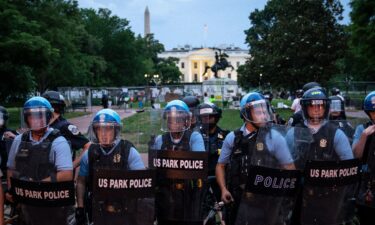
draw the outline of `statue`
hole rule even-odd
[[[210,66],[206,66],[203,76],[207,73],[208,69],[212,69],[211,70],[214,74],[215,78],[219,78],[218,75],[218,71],[220,70],[224,70],[229,67],[232,69],[233,72],[234,67],[227,61],[228,55],[220,49],[217,49],[219,52],[215,51],[215,61],[214,65]]]

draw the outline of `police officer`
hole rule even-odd
[[[192,114],[189,110],[188,106],[183,101],[179,100],[174,100],[169,102],[164,109],[162,123],[162,129],[165,133],[156,137],[155,142],[152,149],[157,150],[182,150],[201,151],[205,151],[204,141],[201,134],[197,131],[191,131],[190,129],[192,118]]]
[[[5,107],[1,106],[0,107],[0,148],[1,166],[1,170],[3,173],[3,175],[6,175],[6,169],[7,169],[6,165],[8,158],[8,153],[11,142],[15,137],[17,134],[16,132],[12,130],[7,128],[7,122],[9,118],[9,114]]]
[[[366,96],[363,104],[363,108],[370,120],[364,124],[361,124],[356,127],[354,136],[353,141],[353,148],[354,154],[356,158],[360,158],[363,164],[363,172],[364,176],[363,176],[360,190],[358,198],[358,213],[360,220],[361,224],[371,224],[372,219],[375,212],[375,201],[374,197],[375,193],[375,151],[375,91],[372,91]]]
[[[257,154],[264,154],[264,160],[275,159],[282,169],[295,169],[292,158],[285,140],[278,132],[272,131],[268,132],[266,136],[265,144],[256,146],[256,139],[258,134],[259,128],[264,127],[272,121],[270,109],[268,102],[261,94],[254,92],[250,92],[241,99],[240,106],[240,114],[244,122],[241,128],[229,133],[225,138],[216,168],[216,175],[218,184],[221,190],[221,199],[226,203],[234,202],[226,218],[227,224],[234,224],[237,214],[239,204],[243,190],[243,186],[246,182],[246,175],[241,172],[246,171],[245,164],[241,162],[247,158],[251,161],[251,156]],[[225,170],[228,165],[228,171]]]
[[[329,118],[330,122],[336,124],[345,134],[348,138],[350,143],[352,143],[352,141],[354,133],[354,129],[350,123],[346,120],[345,107],[344,101],[339,97],[337,96],[331,96],[329,97],[330,101],[330,105]]]
[[[197,124],[197,108],[200,103],[199,99],[197,97],[193,96],[187,96],[182,99],[182,101],[188,106],[191,113],[192,113],[192,117],[191,122],[190,129],[193,130],[196,128]],[[199,130],[199,128],[198,128],[195,130]]]
[[[276,111],[272,105],[273,95],[270,91],[267,91],[263,93],[263,95],[266,100],[268,100],[270,107],[271,107],[272,117],[273,122],[277,124],[285,124],[286,122]]]
[[[342,130],[338,129],[336,125],[328,122],[328,117],[330,106],[330,101],[325,92],[322,88],[317,87],[309,89],[305,92],[301,100],[302,111],[304,120],[300,123],[296,124],[296,126],[309,128],[309,129],[313,136],[313,142],[307,150],[305,154],[305,158],[300,160],[304,162],[296,162],[297,164],[304,163],[306,160],[323,161],[339,161],[353,159],[353,153],[348,139]],[[302,224],[334,224],[336,219],[336,213],[343,207],[339,204],[344,204],[344,201],[338,192],[346,190],[339,187],[334,187],[332,188],[322,188],[318,189],[310,188],[306,188],[303,193],[303,205],[295,207],[298,209],[302,208],[301,218],[296,220],[300,220]],[[298,218],[299,211],[294,213]]]
[[[294,113],[295,113],[301,110],[300,100],[303,95],[304,91],[301,89],[297,89],[295,93],[296,97],[293,101],[291,108]]]
[[[297,124],[302,122],[303,120],[303,114],[301,110],[297,111],[295,111],[295,112],[289,120],[288,123],[289,126],[295,126]],[[304,85],[302,89],[303,93],[312,88],[317,87],[321,87],[321,85],[319,83],[315,82],[309,82]]]
[[[64,97],[58,92],[54,91],[46,91],[42,96],[48,100],[54,109],[52,118],[49,126],[55,129],[58,129],[63,136],[70,142],[73,153],[73,162],[74,168],[78,167],[82,153],[86,150],[87,150],[90,144],[89,140],[85,136],[81,134],[77,127],[66,120],[63,116],[64,111],[66,106]],[[80,157],[75,158],[75,150],[80,150],[78,149],[83,149]]]
[[[336,96],[340,98],[344,103],[345,101],[345,100],[343,96],[341,94],[340,89],[339,89],[335,87],[334,86],[331,90],[331,92],[332,96]]]
[[[53,108],[49,102],[44,97],[31,97],[24,105],[23,110],[24,120],[29,130],[21,135],[18,135],[14,140],[10,150],[7,166],[8,166],[8,186],[10,190],[11,185],[10,178],[12,177],[16,179],[49,182],[73,181],[73,169],[71,152],[70,147],[66,139],[60,135],[59,131],[49,127],[48,125],[52,117]],[[58,224],[65,225],[74,223],[74,215],[68,215],[72,211],[70,207],[39,207],[21,204],[21,218],[24,223],[30,225]],[[8,193],[7,198],[11,200],[12,196]]]
[[[90,216],[91,221],[91,216],[90,201],[85,203],[85,195],[92,192],[92,184],[93,171],[96,169],[107,169],[130,170],[136,170],[145,169],[145,167],[139,153],[131,142],[121,139],[121,122],[120,117],[116,112],[111,109],[104,109],[97,112],[91,123],[90,128],[92,130],[90,139],[93,143],[83,155],[81,161],[80,169],[77,181],[77,202],[76,217],[78,225],[83,224],[85,220],[84,207]],[[104,208],[110,211],[115,203],[111,202]],[[87,189],[89,193],[85,193]]]
[[[203,220],[200,216],[201,197],[199,197],[202,191],[202,181],[196,180],[164,180],[159,182],[159,191],[156,195],[156,204],[158,224],[202,224]],[[155,150],[170,151],[191,151],[204,152],[205,148],[202,136],[198,131],[191,131],[190,128],[192,117],[192,115],[187,105],[182,100],[173,100],[166,105],[163,112],[162,121],[162,129],[165,133],[156,137],[155,142],[151,149]],[[187,215],[192,215],[189,219]]]

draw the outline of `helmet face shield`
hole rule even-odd
[[[48,126],[49,119],[51,112],[46,108],[27,108],[23,110],[23,112],[25,121],[28,126],[29,129],[34,130],[38,130],[44,128]]]
[[[345,110],[343,108],[342,106],[342,102],[339,100],[331,100],[330,107],[330,113],[340,113]]]
[[[178,110],[172,109],[174,110],[169,110],[165,111],[163,115],[162,126],[162,131],[167,132],[181,132],[185,131],[189,129],[191,124],[191,113],[182,110]]]
[[[4,116],[2,112],[0,112],[0,127],[2,127],[5,123],[5,121]]]
[[[271,121],[272,121],[272,116],[271,118],[272,113],[270,108],[266,101],[267,100],[256,100],[258,101],[253,101],[246,104],[244,108],[241,111],[242,115],[245,119],[247,121],[259,125],[257,126],[262,126]]]
[[[120,135],[121,127],[116,123],[96,122],[98,123],[93,123],[91,126],[93,131],[88,133],[94,136],[90,137],[91,142],[97,143],[104,146],[108,146],[113,144],[116,140],[120,139]]]
[[[326,100],[318,99],[316,100],[310,100],[306,102],[307,104],[307,115],[304,115],[309,119],[314,122],[320,122],[324,120],[325,119],[327,119],[328,113],[326,113],[327,109],[327,102]]]

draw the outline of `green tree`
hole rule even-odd
[[[171,84],[178,83],[180,82],[180,78],[182,75],[182,74],[176,64],[179,60],[177,58],[169,57],[170,58],[162,59],[158,59],[160,60],[158,64],[156,66],[158,72],[160,76],[161,82],[163,84]]]
[[[238,80],[241,86],[248,88],[264,84],[269,82],[273,87],[285,87],[294,89],[299,88],[305,83],[311,81],[317,81],[323,84],[334,74],[337,73],[336,60],[342,56],[345,45],[343,26],[337,23],[341,19],[342,7],[338,0],[318,0],[314,1],[304,0],[269,0],[263,10],[256,10],[250,14],[251,27],[244,32],[247,34],[246,41],[250,48],[251,59],[247,61],[246,65],[239,71],[239,76]]]
[[[371,0],[352,0],[351,3],[352,11],[350,14],[352,23],[349,28],[351,35],[349,43],[350,51],[346,58],[346,67],[351,69],[350,74],[352,76],[357,80],[375,81],[375,66],[374,68],[375,60],[375,1]]]

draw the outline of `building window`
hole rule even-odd
[[[197,69],[197,62],[194,62],[194,69]]]
[[[228,78],[231,79],[231,73],[228,73]]]
[[[236,63],[237,69],[240,65],[240,62],[238,60]]]
[[[198,82],[198,75],[196,74],[194,74],[194,80],[192,81],[197,82]]]
[[[183,61],[181,64],[181,68],[184,69],[185,65]]]

